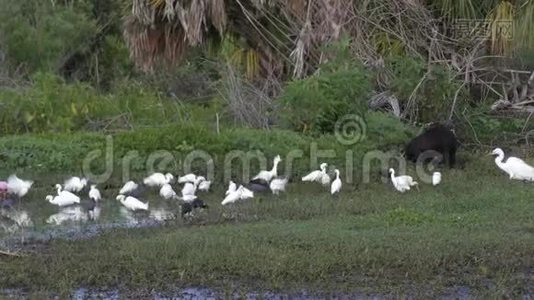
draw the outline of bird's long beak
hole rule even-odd
[[[485,155],[487,156],[492,156],[493,154],[494,153],[490,152]]]

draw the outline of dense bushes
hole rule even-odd
[[[111,94],[100,94],[90,85],[83,83],[66,84],[60,77],[47,73],[37,73],[34,77],[34,85],[25,89],[0,91],[0,128],[3,133],[44,132],[69,132],[79,130],[111,130],[119,128],[132,128],[139,125],[161,125],[180,120],[183,115],[183,107],[176,102],[159,96],[155,91],[148,90],[132,81],[121,86]]]
[[[367,102],[371,91],[370,74],[364,67],[348,58],[344,60],[334,60],[324,65],[319,73],[301,80],[292,81],[286,87],[281,98],[282,117],[287,127],[302,132],[333,133],[336,121],[346,114],[357,114],[364,120],[367,109]],[[336,57],[343,57],[339,52]]]
[[[428,65],[421,60],[409,57],[391,56],[386,62],[392,70],[392,76],[390,84],[391,91],[396,95],[404,109],[407,109],[412,119],[421,122],[430,122],[447,119],[453,102],[456,91],[460,88],[461,82],[455,78],[455,74],[441,65]],[[466,103],[463,101],[458,101],[459,104]],[[464,96],[461,92],[458,96],[462,97]]]

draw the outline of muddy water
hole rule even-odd
[[[49,203],[45,199],[46,195],[56,195],[52,184],[36,185],[26,197],[18,201],[2,201],[0,207],[0,249],[11,249],[21,241],[31,241],[38,242],[57,238],[72,239],[89,238],[103,231],[114,228],[126,228],[158,226],[168,221],[181,218],[180,201],[176,200],[165,200],[158,195],[158,189],[144,191],[143,197],[139,199],[144,202],[149,202],[149,211],[131,211],[125,208],[120,202],[115,199],[119,188],[113,188],[106,190],[100,188],[103,198],[95,208],[92,214],[88,211],[85,204],[89,202],[87,192],[78,194],[81,199],[81,204],[64,207],[59,207]],[[219,196],[223,191],[196,194],[208,203],[215,205],[221,201]],[[180,193],[181,186],[174,185],[175,192]]]

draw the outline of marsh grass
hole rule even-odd
[[[420,192],[396,193],[391,186],[376,182],[355,187],[346,186],[340,197],[334,199],[318,186],[293,183],[286,194],[278,198],[266,195],[229,207],[220,207],[218,197],[210,198],[208,212],[193,220],[179,220],[157,229],[115,230],[90,240],[74,241],[55,240],[30,256],[20,258],[0,258],[0,287],[23,287],[37,291],[68,291],[77,287],[117,287],[127,289],[165,289],[180,286],[226,286],[237,284],[247,288],[282,289],[341,290],[402,294],[408,291],[417,295],[438,295],[451,287],[468,286],[471,292],[480,295],[516,296],[532,287],[530,275],[534,251],[533,185],[510,181],[494,167],[492,161],[477,159],[464,170],[445,170],[441,186],[422,185]]]

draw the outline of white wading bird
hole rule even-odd
[[[236,191],[237,189],[237,185],[232,181],[230,181],[229,184],[228,188],[225,194],[226,195],[230,194],[231,193]]]
[[[211,185],[211,181],[206,180],[205,177],[201,176],[198,176],[197,179],[199,181],[198,188],[199,191],[203,191],[205,192],[209,191]]]
[[[263,180],[266,182],[270,182],[272,178],[277,176],[277,167],[280,162],[281,162],[281,158],[278,154],[273,160],[273,168],[269,171],[263,170],[258,173],[252,180]]]
[[[63,189],[64,190],[77,193],[83,190],[83,189],[87,184],[87,179],[74,176],[64,182]]]
[[[335,169],[336,177],[336,179],[332,182],[331,187],[331,194],[333,195],[340,192],[342,186],[342,182],[339,176],[340,173],[338,169]]]
[[[178,183],[182,183],[191,182],[191,183],[195,182],[195,181],[197,177],[195,174],[191,173],[186,175],[185,175],[178,178]]]
[[[138,188],[139,186],[138,184],[133,181],[127,181],[121,189],[120,188],[119,194],[127,194],[132,192]]]
[[[118,195],[115,200],[119,200],[123,206],[130,210],[134,211],[139,210],[143,210],[147,211],[149,207],[149,203],[144,203],[139,200],[138,199],[131,196],[125,197],[127,196],[122,195]]]
[[[60,189],[58,189],[58,195],[56,196],[48,195],[46,196],[46,200],[52,204],[62,207],[80,203],[80,197],[79,197],[68,191],[60,191]]]
[[[441,181],[442,176],[440,172],[434,172],[432,176],[432,182],[433,186],[434,186],[438,185]]]
[[[100,192],[96,187],[96,185],[91,185],[91,187],[88,195],[90,199],[94,200],[96,202],[100,201],[102,197]]]
[[[33,181],[27,180],[23,180],[19,178],[14,174],[10,175],[7,181],[7,192],[20,198],[26,195],[31,187],[33,183]]]
[[[254,197],[254,193],[243,186],[241,185],[234,191],[229,193],[221,203],[223,205],[234,203],[238,200],[243,200]]]
[[[173,174],[168,173],[164,175],[165,174],[159,173],[154,173],[144,179],[143,182],[146,186],[155,187],[160,187],[167,183],[170,183],[174,178]]]
[[[173,189],[171,185],[167,183],[162,186],[159,193],[161,197],[162,197],[167,200],[173,198],[177,198],[177,194],[176,193]]]
[[[328,175],[326,171],[327,167],[327,163],[321,163],[320,166],[320,170],[316,170],[303,177],[302,176],[302,181],[309,182],[318,182],[325,186],[329,185],[331,180],[329,175]]]
[[[496,155],[495,162],[498,167],[509,175],[509,179],[513,179],[527,181],[534,181],[534,168],[521,159],[516,157],[508,157],[504,162],[504,153],[502,149],[496,147],[489,155]]]
[[[403,193],[406,191],[410,190],[411,186],[416,186],[417,188],[418,182],[414,181],[412,177],[407,175],[397,176],[396,178],[394,168],[390,168],[389,171],[393,185],[399,192]]]
[[[288,178],[287,177],[283,177],[281,178],[275,178],[270,182],[269,186],[273,194],[277,195],[281,192],[285,192],[285,188],[288,182]]]

